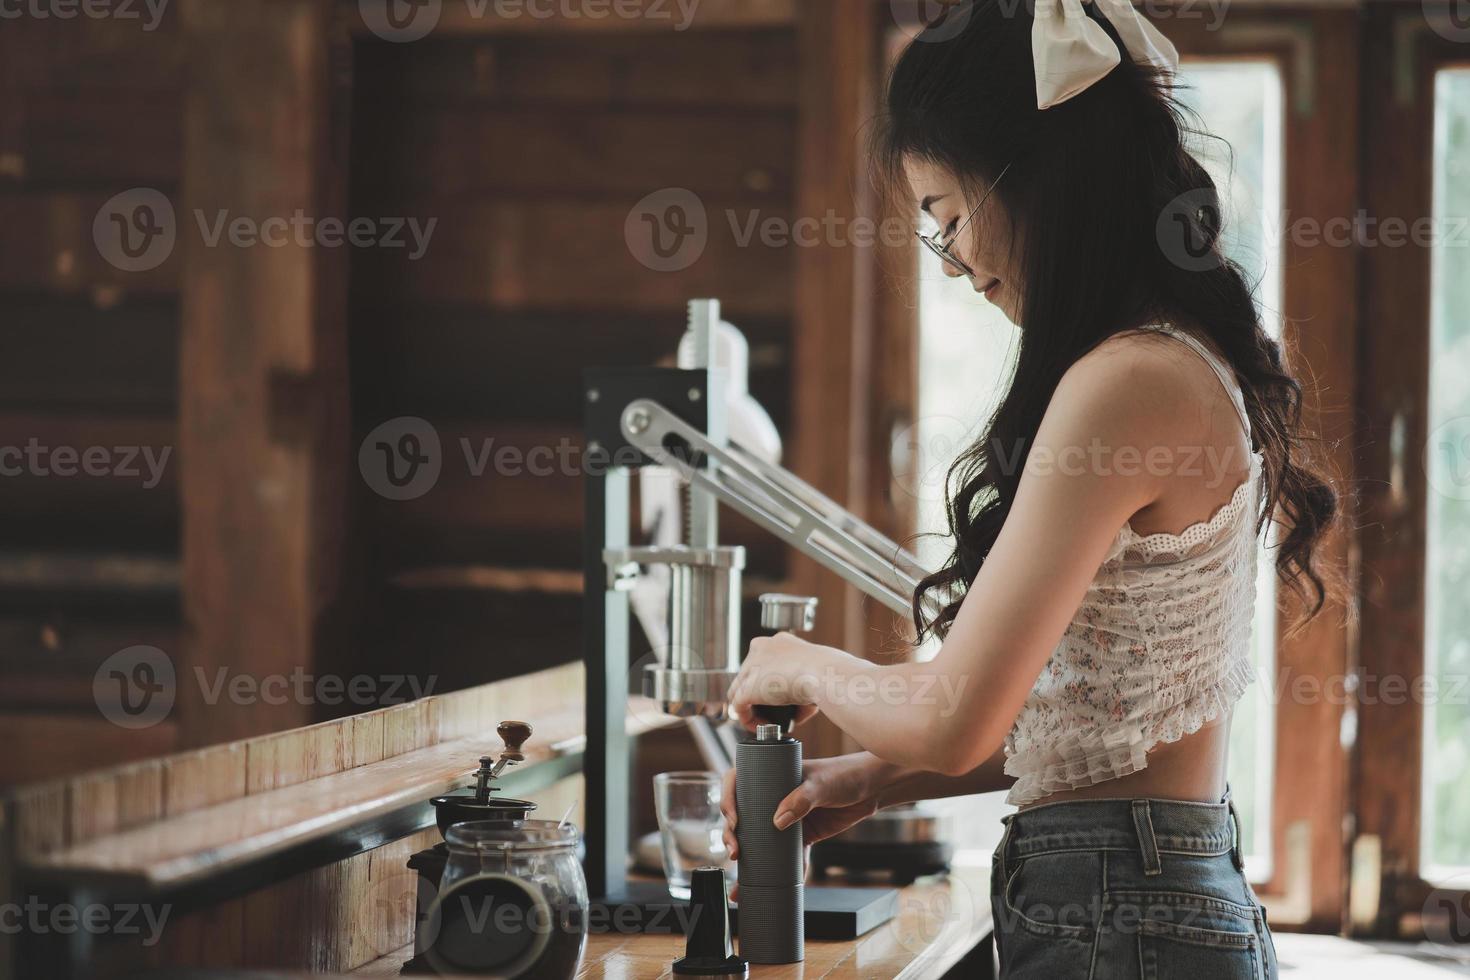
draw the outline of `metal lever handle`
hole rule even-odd
[[[723,448],[651,399],[636,399],[623,409],[621,429],[626,441],[659,464],[672,469],[682,481],[712,495],[902,616],[909,616],[919,582],[930,573],[913,555],[784,470],[744,453],[733,443]],[[939,613],[939,602],[926,595],[924,609],[931,617]],[[689,463],[697,456],[713,464],[707,469]]]
[[[771,630],[784,630],[800,633],[809,632],[814,628],[816,611],[819,599],[815,597],[770,593],[759,596],[761,627]]]

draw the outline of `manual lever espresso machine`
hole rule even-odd
[[[726,385],[745,382],[717,363],[717,333],[722,327],[718,300],[694,300],[689,305],[689,323],[680,368],[590,369],[585,376],[586,485],[585,566],[586,755],[584,765],[587,798],[586,873],[594,905],[616,908],[621,913],[670,903],[663,886],[645,888],[627,880],[630,748],[625,726],[630,691],[647,694],[667,713],[688,719],[704,753],[733,761],[735,733],[722,724],[728,687],[739,669],[742,549],[718,543],[719,506],[729,507],[900,615],[908,614],[917,584],[926,573],[914,556],[786,470],[745,449],[728,435]],[[652,466],[672,473],[683,487],[681,541],[669,546],[632,547],[630,530],[631,474]],[[662,650],[636,663],[630,657],[630,590],[653,565],[666,569],[668,588],[668,641]],[[763,621],[784,629],[810,617],[811,604],[797,597],[763,596]]]

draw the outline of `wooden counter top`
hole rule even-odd
[[[920,882],[901,889],[899,916],[856,940],[806,942],[806,960],[799,965],[751,967],[753,980],[939,980],[985,940],[992,931],[988,866],[959,868],[946,878]],[[579,980],[662,980],[672,977],[671,964],[685,953],[683,936],[607,934],[590,936]],[[351,977],[395,977],[412,952],[406,948],[356,970]]]

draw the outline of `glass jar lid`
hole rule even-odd
[[[445,838],[451,849],[466,851],[532,851],[575,847],[579,839],[578,829],[574,824],[545,820],[523,820],[510,823],[499,821],[474,821],[456,824],[447,831]]]

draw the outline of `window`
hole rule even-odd
[[[1220,138],[1191,147],[1221,191],[1228,206],[1226,254],[1243,268],[1249,282],[1255,285],[1263,323],[1274,336],[1280,337],[1283,287],[1281,278],[1280,235],[1284,210],[1282,182],[1284,172],[1283,81],[1275,62],[1253,60],[1186,62],[1181,71],[1180,99],[1200,117],[1204,130]],[[1270,877],[1272,856],[1270,810],[1275,758],[1276,586],[1273,554],[1263,546],[1258,562],[1256,614],[1252,654],[1258,679],[1235,710],[1231,736],[1229,784],[1243,825],[1250,879],[1261,882]]]
[[[1464,680],[1470,673],[1470,605],[1463,600],[1470,591],[1470,387],[1464,380],[1470,373],[1470,155],[1470,69],[1439,71],[1435,85],[1434,189],[1428,443],[1425,450],[1428,485],[1427,499],[1424,741],[1421,872],[1428,881],[1449,879],[1470,870],[1470,826],[1463,817],[1470,808],[1470,781],[1463,777],[1470,764],[1470,712]]]

